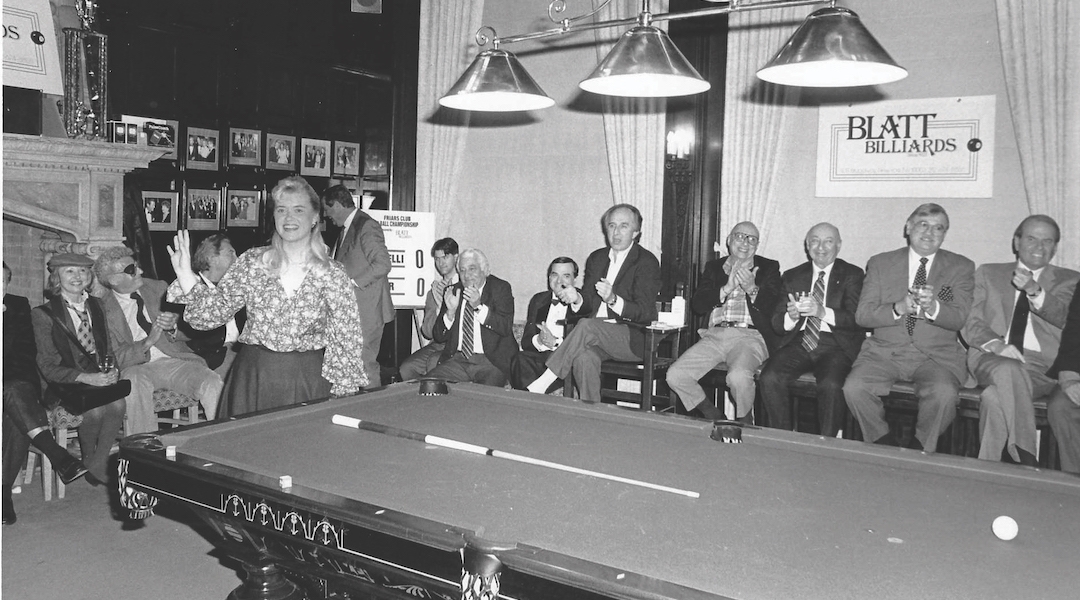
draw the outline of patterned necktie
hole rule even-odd
[[[1027,294],[1021,290],[1015,306],[1008,338],[1008,343],[1016,348],[1023,353],[1025,335],[1030,311],[1030,304]]]
[[[820,337],[820,327],[821,319],[811,315],[807,320],[802,341],[803,348],[808,352],[812,352],[818,345]],[[812,292],[812,296],[819,304],[824,305],[824,281],[825,271],[821,270],[818,275],[814,284]]]
[[[912,286],[914,287],[925,285],[927,281],[926,264],[928,260],[925,256],[920,259],[920,265],[916,272]],[[917,319],[914,314],[908,313],[906,320],[906,327],[908,335],[912,336],[914,331]]]
[[[462,314],[461,325],[461,338],[462,340],[461,351],[466,359],[471,359],[474,353],[474,309],[463,299],[464,305]]]
[[[77,327],[77,337],[80,343],[89,354],[96,354],[96,345],[91,331],[88,312],[84,309],[81,310],[68,303],[68,307],[70,308],[78,315],[80,322]]]
[[[137,307],[136,320],[140,327],[149,335],[152,327],[149,321],[148,321],[144,312],[145,305],[143,300],[138,293],[133,293],[130,297],[136,301]]]

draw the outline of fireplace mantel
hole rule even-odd
[[[3,211],[5,216],[60,234],[56,242],[75,243],[78,247],[66,247],[63,251],[75,251],[95,255],[100,247],[121,244],[123,240],[123,174],[138,168],[144,168],[152,161],[164,155],[162,150],[139,146],[62,138],[4,134],[3,155]],[[47,239],[43,237],[41,250],[47,253],[57,251],[55,247],[46,248]]]

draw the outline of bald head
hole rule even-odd
[[[805,241],[806,252],[811,261],[819,268],[824,268],[834,262],[841,248],[841,238],[838,228],[826,221],[813,226],[808,232]]]

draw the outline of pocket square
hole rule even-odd
[[[941,288],[938,293],[938,297],[939,301],[948,303],[953,301],[953,292],[951,286],[946,285]]]

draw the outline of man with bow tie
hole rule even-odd
[[[545,364],[552,354],[562,343],[565,336],[565,327],[568,321],[574,321],[581,316],[573,307],[560,299],[559,293],[566,288],[573,288],[579,272],[577,263],[568,257],[558,257],[551,262],[548,269],[548,289],[534,295],[530,301],[521,344],[522,350],[514,356],[511,365],[511,383],[514,388],[523,390],[545,370]],[[557,379],[549,386],[547,392],[563,383]]]
[[[949,228],[949,218],[944,208],[934,203],[920,205],[908,218],[905,227],[908,246],[870,257],[856,315],[856,324],[873,330],[872,336],[865,341],[844,386],[844,396],[849,409],[858,421],[865,441],[887,445],[899,445],[899,441],[889,429],[882,399],[897,380],[912,380],[918,400],[918,417],[910,447],[935,453],[939,436],[955,418],[959,387],[966,381],[965,352],[958,336],[971,311],[974,282],[974,263],[966,257],[940,249]]]
[[[694,314],[708,315],[708,327],[699,331],[701,339],[681,355],[668,371],[667,382],[688,411],[695,411],[711,421],[724,418],[723,412],[709,401],[699,381],[705,374],[723,362],[727,363],[726,383],[733,396],[737,420],[749,423],[753,420],[752,410],[756,393],[755,373],[775,347],[777,337],[770,324],[773,311],[782,294],[779,262],[755,254],[761,237],[754,223],[742,222],[733,227],[727,239],[728,256],[710,261],[705,266],[698,287],[690,301]]]
[[[222,377],[207,367],[206,362],[188,347],[186,336],[177,330],[178,313],[162,310],[167,284],[161,281],[142,277],[142,270],[136,263],[129,248],[117,246],[103,249],[94,262],[94,275],[109,290],[101,297],[110,338],[116,340],[115,359],[121,378],[131,380],[132,392],[127,398],[127,421],[124,432],[128,435],[158,430],[156,414],[153,408],[153,393],[155,389],[166,389],[195,398],[202,404],[208,418],[213,420],[223,383]]]
[[[813,372],[816,380],[819,434],[834,437],[842,427],[847,410],[842,387],[865,338],[865,330],[856,324],[855,317],[864,278],[863,270],[837,257],[841,248],[841,238],[838,229],[830,223],[819,223],[810,229],[805,239],[805,251],[810,260],[784,273],[782,279],[787,302],[778,302],[772,316],[772,327],[782,338],[759,376],[763,399],[770,427],[792,430],[792,420],[789,384],[805,372]]]
[[[1017,258],[1015,262],[981,265],[975,273],[974,303],[963,333],[968,345],[968,368],[984,388],[980,395],[980,459],[1005,460],[1036,466],[1036,429],[1033,400],[1051,393],[1057,381],[1045,375],[1058,353],[1069,307],[1080,273],[1049,264],[1055,254],[1060,235],[1059,225],[1047,215],[1032,215],[1023,220],[1013,236],[1012,245]]]
[[[599,402],[601,398],[600,370],[603,360],[639,361],[643,359],[644,333],[641,328],[631,327],[627,323],[647,325],[657,318],[656,302],[661,283],[659,262],[653,254],[639,245],[643,217],[637,208],[628,204],[617,204],[605,211],[600,222],[608,245],[591,253],[586,261],[584,283],[580,291],[572,286],[560,290],[559,297],[583,317],[560,346],[547,361],[547,369],[526,388],[533,393],[545,393],[557,379],[563,379],[572,374],[580,398],[588,402]]]

